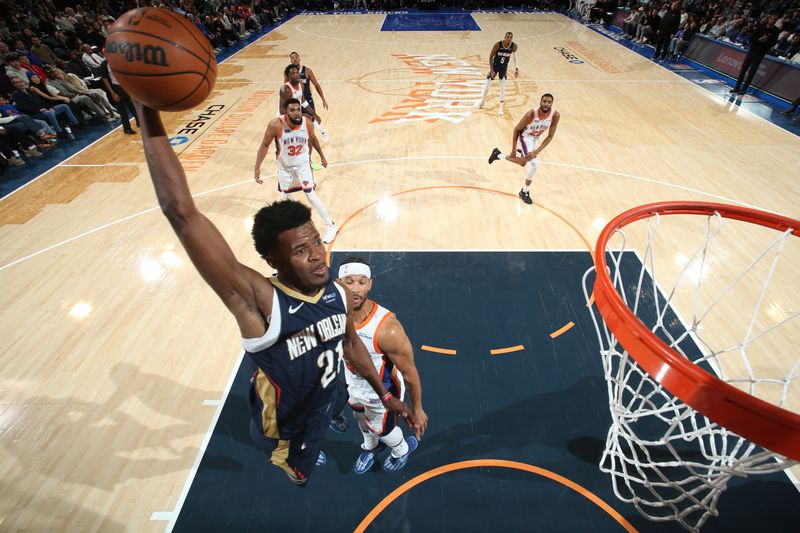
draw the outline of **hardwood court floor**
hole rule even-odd
[[[383,15],[298,16],[222,64],[216,89],[203,106],[191,112],[164,116],[168,131],[176,135],[208,109],[206,125],[177,145],[199,207],[216,223],[241,261],[263,269],[249,239],[251,216],[264,203],[278,198],[272,181],[260,187],[251,180],[255,153],[267,122],[274,116],[283,69],[294,49],[317,72],[331,107],[321,115],[332,136],[324,148],[331,166],[317,173],[319,195],[343,229],[333,249],[443,249],[447,250],[590,249],[605,222],[628,207],[655,201],[679,199],[740,202],[798,218],[798,138],[724,101],[561,15],[541,14],[475,14],[482,32],[380,33]],[[116,132],[0,203],[0,332],[5,341],[0,370],[0,529],[160,531],[166,524],[150,514],[174,509],[241,350],[235,324],[192,268],[157,207],[138,140]],[[485,163],[492,146],[509,149],[512,127],[545,91],[553,94],[562,118],[554,142],[544,151],[532,193],[536,206],[527,207],[516,198],[524,172],[508,162]],[[491,45],[511,30],[519,46],[520,80],[508,83],[506,113],[498,118],[496,82],[485,110],[475,109]],[[784,313],[797,309],[797,252],[792,248],[779,308]],[[584,63],[571,63],[560,48],[582,57]],[[273,173],[268,160],[262,174]]]

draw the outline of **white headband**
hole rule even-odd
[[[357,263],[352,263],[343,264],[339,267],[338,276],[339,278],[343,278],[350,275],[362,275],[371,280],[371,270],[369,266],[365,264],[361,263]]]

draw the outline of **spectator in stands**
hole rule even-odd
[[[676,0],[672,2],[669,10],[665,14],[660,22],[656,41],[656,45],[653,59],[658,60],[662,60],[666,59],[670,41],[678,29],[680,24],[680,3]]]
[[[105,59],[93,50],[91,44],[83,44],[82,49],[82,54],[81,59],[88,69],[96,76],[101,71],[101,65]]]
[[[0,124],[15,123],[24,125],[27,130],[38,139],[37,145],[42,148],[47,148],[55,144],[56,133],[45,121],[35,119],[21,112],[7,100],[5,96],[0,96]]]
[[[624,32],[624,37],[631,39],[636,37],[637,28],[644,18],[645,18],[644,7],[639,7],[631,12],[630,15],[625,19],[623,28]]]
[[[698,22],[694,19],[691,18],[686,28],[678,31],[671,41],[669,49],[669,52],[674,59],[678,59],[682,54],[685,49],[698,29]]]
[[[67,122],[72,126],[78,126],[79,122],[70,109],[66,104],[58,104],[52,105],[29,91],[27,85],[19,78],[13,78],[12,82],[16,90],[12,96],[16,108],[34,118],[45,120],[60,137],[66,137],[73,134],[69,126],[62,128],[59,122],[59,117],[64,117]]]
[[[742,95],[746,93],[757,71],[758,67],[766,54],[773,47],[777,41],[779,31],[775,24],[777,17],[774,13],[766,16],[766,21],[758,25],[749,36],[750,43],[750,47],[744,60],[738,77],[735,85],[730,92]]]
[[[62,84],[68,87],[64,92],[74,92],[78,94],[85,95],[92,99],[96,104],[108,114],[112,115],[115,118],[120,118],[115,109],[108,99],[106,92],[100,89],[90,88],[83,79],[72,73],[66,73],[60,69],[55,68],[51,70],[51,77],[48,83],[52,82],[57,88],[62,86]]]
[[[19,78],[27,85],[27,70],[21,67],[19,54],[15,52],[10,52],[6,57],[6,64],[5,73],[10,79]]]
[[[59,95],[52,91],[38,75],[28,72],[29,84],[29,91],[51,105],[64,103],[69,106],[73,114],[78,120],[80,126],[86,126],[87,122],[82,109],[86,109],[90,112],[97,110],[99,115],[99,109],[94,103],[89,100],[90,107],[85,104],[68,97],[63,95]]]
[[[98,90],[95,94],[80,90],[68,82],[62,71],[60,71],[60,78],[53,78],[55,72],[51,71],[51,77],[46,84],[46,88],[50,93],[62,98],[67,98],[70,104],[76,105],[94,115],[94,117],[106,122],[113,122],[116,118],[116,114],[113,108],[103,92]],[[32,84],[32,90],[37,86]],[[98,93],[103,96],[98,96]]]
[[[774,55],[790,60],[800,52],[800,33],[794,33],[790,40],[786,40],[783,44],[778,43],[773,51]]]
[[[46,79],[46,74],[45,76],[44,70],[41,66],[30,63],[27,55],[23,54],[19,54],[19,63],[20,67],[31,73],[39,75],[42,79]]]
[[[54,51],[37,36],[33,36],[30,51],[40,58],[45,65],[57,66],[57,58]]]

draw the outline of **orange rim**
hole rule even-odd
[[[607,242],[615,231],[633,222],[657,215],[713,215],[717,213],[723,217],[755,224],[783,232],[790,230],[792,235],[800,237],[800,221],[767,212],[732,205],[698,202],[662,202],[641,206],[624,212],[608,223],[599,236],[595,250],[596,279],[593,290],[599,312],[622,346],[651,377],[678,398],[713,421],[763,447],[795,460],[800,460],[800,415],[757,398],[732,386],[699,367],[670,348],[646,327],[622,300],[608,274],[605,253]]]

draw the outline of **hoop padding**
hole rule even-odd
[[[661,202],[638,207],[622,213],[607,224],[598,239],[594,257],[596,274],[594,286],[594,297],[599,311],[608,327],[622,346],[651,378],[672,394],[715,423],[769,450],[796,461],[800,461],[800,415],[757,398],[721,380],[675,351],[650,331],[637,317],[619,295],[609,274],[606,258],[606,245],[613,234],[630,223],[658,215],[715,215],[759,225],[800,237],[800,221],[770,213],[732,205],[695,202]]]

